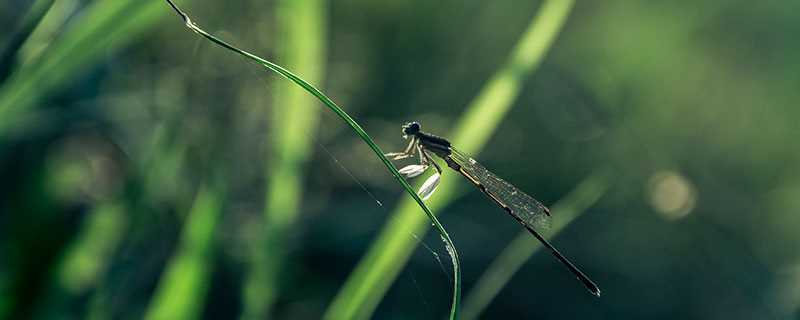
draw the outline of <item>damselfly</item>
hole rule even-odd
[[[398,171],[410,178],[420,175],[433,165],[437,172],[427,180],[419,190],[420,196],[424,199],[430,197],[437,187],[442,170],[438,164],[430,156],[429,152],[434,154],[443,160],[448,166],[462,175],[493,201],[521,224],[539,241],[572,273],[578,278],[590,292],[596,296],[600,296],[600,288],[543,237],[537,230],[549,227],[550,213],[548,208],[516,187],[495,175],[473,159],[454,148],[448,140],[422,131],[419,122],[406,123],[402,128],[403,138],[411,139],[405,151],[386,154],[396,160],[414,157],[415,153],[419,155],[419,164],[406,166]]]

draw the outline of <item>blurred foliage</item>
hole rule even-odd
[[[519,96],[477,159],[492,170],[549,205],[558,202],[594,171],[610,168],[610,186],[601,198],[559,233],[554,242],[604,289],[602,298],[593,298],[545,252],[536,253],[502,288],[481,315],[487,318],[641,318],[786,319],[800,317],[800,173],[800,150],[791,142],[800,137],[798,98],[800,3],[789,1],[748,1],[660,2],[605,1],[576,3],[563,29],[535,73],[524,78]],[[244,315],[249,270],[264,235],[266,195],[276,159],[276,105],[289,89],[281,80],[189,34],[162,1],[81,0],[37,1],[10,0],[0,4],[0,52],[7,53],[0,62],[0,246],[0,318],[158,318],[157,310],[182,311],[200,318],[230,318]],[[328,2],[322,23],[326,52],[319,86],[348,110],[387,151],[402,148],[399,125],[418,119],[429,132],[447,134],[486,81],[500,68],[542,3],[513,1],[342,1]],[[283,241],[270,316],[289,319],[321,317],[378,234],[391,211],[405,196],[387,171],[354,134],[327,112],[320,114],[318,130],[292,134],[309,148],[308,160],[293,177],[302,187],[295,218]],[[405,239],[422,244],[378,302],[375,318],[440,318],[448,312],[451,286],[445,251],[437,236],[406,232]],[[459,249],[464,269],[464,288],[471,288],[520,230],[516,223],[474,190],[437,210]],[[211,32],[266,57],[281,57],[293,33],[279,26],[278,1],[193,1],[178,1]],[[188,285],[170,291],[168,283],[179,260],[198,268],[179,277]],[[182,289],[196,297],[188,299],[177,296]],[[315,113],[314,103],[297,107]]]
[[[270,145],[267,154],[265,203],[263,228],[257,231],[259,239],[254,248],[244,289],[244,308],[241,319],[263,319],[268,317],[272,306],[279,296],[283,263],[286,258],[286,240],[298,223],[303,196],[303,172],[310,159],[314,144],[308,137],[316,132],[320,109],[316,107],[317,99],[290,81],[282,81],[274,85],[279,89],[275,91],[271,112],[267,117],[271,126]],[[293,0],[280,0],[275,7],[276,17],[282,46],[276,60],[313,84],[323,83],[327,44],[325,32],[327,24],[326,1],[320,0],[299,1]]]

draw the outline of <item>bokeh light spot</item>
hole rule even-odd
[[[663,217],[669,220],[678,220],[688,215],[695,207],[697,195],[694,185],[685,176],[673,171],[659,171],[651,176],[648,186],[649,188],[648,193],[649,201],[655,210]]]

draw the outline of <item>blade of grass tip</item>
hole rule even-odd
[[[451,142],[462,150],[471,154],[477,154],[497,127],[518,95],[522,81],[536,69],[564,23],[574,1],[556,0],[544,1],[541,8],[515,46],[509,58],[504,64],[492,77],[468,106],[465,113],[458,121],[455,130],[449,135]],[[365,319],[370,317],[386,292],[408,260],[417,244],[408,234],[423,235],[428,227],[426,222],[413,214],[413,202],[403,201],[396,209],[376,240],[357,266],[326,312],[326,319]],[[441,210],[453,200],[467,191],[463,188],[456,188],[457,183],[464,183],[458,175],[443,175],[439,190],[428,202],[434,210]]]
[[[224,187],[219,183],[202,186],[197,195],[182,232],[179,246],[176,252],[169,262],[163,274],[144,319],[196,319],[200,317],[209,284],[213,259],[215,231],[223,206],[224,196]]]
[[[461,272],[459,264],[458,254],[450,236],[429,208],[411,187],[380,148],[355,120],[351,117],[340,107],[328,97],[316,88],[293,73],[276,64],[233,46],[217,38],[200,28],[182,11],[170,0],[166,0],[184,21],[187,27],[212,42],[236,53],[275,72],[292,81],[313,95],[351,127],[356,133],[372,150],[416,203],[425,213],[427,217],[444,240],[449,249],[454,265],[453,297],[450,312],[450,319],[457,319],[460,303],[461,279]]]
[[[18,52],[22,46],[30,36],[35,28],[42,20],[45,15],[53,4],[55,0],[36,0],[30,7],[28,11],[23,18],[16,31],[0,55],[0,83],[6,80],[11,71],[17,64]]]
[[[477,319],[483,311],[528,259],[542,248],[541,244],[526,231],[522,231],[515,238],[495,259],[480,277],[465,299],[464,301],[463,320]],[[571,192],[552,207],[554,218],[552,228],[549,230],[552,238],[599,200],[609,187],[611,175],[606,171],[601,170],[592,174],[579,183]]]
[[[274,87],[273,113],[270,117],[273,130],[271,148],[267,155],[269,168],[265,166],[268,184],[263,215],[265,225],[259,234],[261,238],[254,247],[247,277],[244,286],[244,308],[241,319],[265,319],[269,317],[271,307],[279,289],[278,284],[285,254],[285,235],[297,219],[302,193],[302,181],[303,169],[312,150],[312,140],[307,138],[316,131],[319,114],[314,98],[289,82],[279,82]],[[326,50],[325,40],[326,4],[324,0],[281,0],[276,3],[277,22],[282,35],[279,58],[288,66],[303,74],[307,81],[320,84],[324,77]]]
[[[20,69],[14,70],[0,88],[0,135],[4,135],[13,128],[25,125],[30,115],[26,112],[54,90],[71,79],[74,74],[81,72],[94,61],[111,51],[117,50],[131,43],[140,36],[164,14],[163,5],[155,1],[123,0],[93,1],[82,13],[82,18],[77,20],[56,42],[52,44],[33,62],[24,64]]]

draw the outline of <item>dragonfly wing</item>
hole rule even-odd
[[[532,197],[517,188],[510,183],[497,176],[481,165],[477,161],[453,148],[451,148],[451,159],[460,166],[463,174],[491,197],[495,201],[502,206],[521,223],[537,230],[546,229],[550,227],[549,210],[541,203]]]

